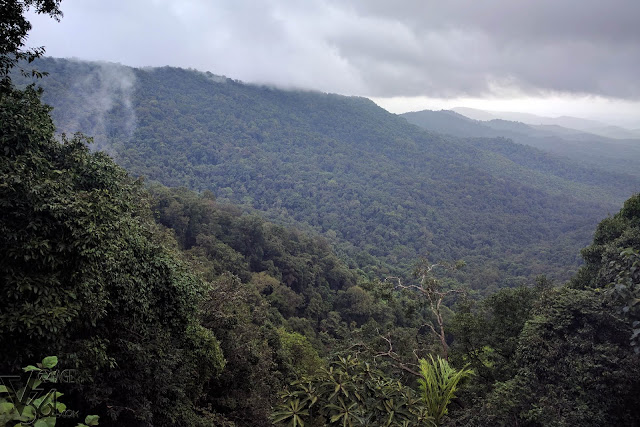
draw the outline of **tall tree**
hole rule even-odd
[[[32,27],[31,23],[26,19],[25,13],[33,7],[38,14],[47,14],[58,21],[63,13],[59,10],[60,0],[1,0],[0,5],[0,90],[5,91],[11,86],[10,70],[23,60],[30,62],[44,53],[44,47],[38,47],[25,50],[24,47],[28,33]],[[37,71],[33,70],[32,75],[40,75]]]
[[[533,317],[525,326],[520,336],[516,358],[516,373],[511,379],[498,383],[483,403],[482,414],[479,418],[464,425],[579,426],[601,426],[606,425],[635,426],[640,416],[639,386],[640,370],[637,357],[627,343],[628,328],[618,317],[611,315],[611,309],[602,298],[602,294],[589,290],[574,290],[565,287],[549,293],[539,307],[534,310]]]
[[[10,70],[21,60],[31,60],[42,53],[43,49],[23,50],[26,35],[31,26],[23,15],[30,7],[56,18],[60,17],[59,1],[0,1],[0,75],[2,82],[0,93],[0,310],[0,367],[3,372],[13,372],[28,363],[50,354],[61,355],[61,366],[77,368],[84,382],[69,389],[77,407],[92,408],[117,420],[119,424],[156,425],[194,424],[197,420],[195,402],[205,383],[222,369],[224,362],[218,342],[210,331],[199,325],[197,308],[208,287],[188,270],[174,249],[176,243],[154,223],[148,204],[146,191],[104,153],[91,153],[87,147],[88,139],[80,135],[58,141],[50,114],[51,108],[42,104],[39,91],[30,86],[21,91],[11,86]]]
[[[41,104],[38,92],[30,87],[23,91],[13,90],[0,94],[0,275],[0,365],[5,373],[50,354],[60,354],[62,364],[80,369],[87,384],[82,387],[83,402],[115,417],[157,424],[193,417],[193,402],[201,386],[221,369],[224,363],[218,343],[212,334],[198,324],[197,307],[207,289],[201,280],[189,272],[175,250],[169,249],[176,244],[155,224],[147,202],[148,194],[104,153],[93,153],[88,150],[85,138],[79,135],[57,142],[48,107]]]

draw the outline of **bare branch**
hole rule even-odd
[[[392,343],[390,339],[386,337],[381,335],[380,337],[385,340],[388,344],[389,348],[387,352],[381,352],[375,355],[374,354],[374,359],[380,357],[387,357],[393,360],[397,367],[416,376],[421,377],[421,374],[411,368],[406,364],[402,362],[399,356],[393,351],[393,347]]]
[[[443,300],[450,295],[455,294],[463,294],[465,290],[457,289],[441,290],[441,284],[431,273],[435,267],[440,266],[447,267],[447,265],[439,264],[429,264],[425,261],[417,270],[416,274],[420,276],[419,285],[414,284],[404,285],[399,277],[389,277],[384,281],[391,280],[397,280],[396,289],[409,290],[415,290],[428,300],[429,307],[434,316],[437,326],[430,323],[428,325],[432,332],[440,341],[442,348],[443,356],[447,361],[449,348],[446,339],[444,327],[444,322],[441,307]]]

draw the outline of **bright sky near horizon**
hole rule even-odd
[[[48,17],[31,15],[33,26],[28,46],[45,46],[48,56],[110,61],[133,66],[174,66],[194,68],[249,82],[369,97],[391,112],[449,108],[460,106],[493,110],[524,112],[548,116],[567,115],[594,119],[632,128],[640,128],[640,7],[640,0],[504,0],[468,1],[405,0],[392,2],[381,0],[176,0],[63,0],[61,6],[64,16],[59,24]]]

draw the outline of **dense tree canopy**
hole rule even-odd
[[[640,246],[637,235],[640,213],[637,194],[629,199],[619,213],[602,221],[598,227],[592,244],[583,251],[585,265],[567,285],[554,289],[541,279],[535,289],[503,290],[485,300],[475,309],[468,303],[459,307],[453,329],[455,359],[470,362],[478,371],[478,381],[463,398],[475,403],[456,415],[456,425],[523,425],[527,426],[620,425],[636,425],[640,416],[638,394],[640,387],[639,355],[634,350],[637,334],[632,334],[632,329],[637,327],[637,313],[634,308],[638,285],[636,255]]]
[[[91,153],[80,135],[58,142],[54,137],[54,128],[48,113],[51,109],[41,104],[38,92],[29,87],[24,91],[3,92],[0,101],[1,184],[0,189],[0,274],[3,282],[0,301],[0,361],[3,371],[11,372],[49,354],[58,354],[66,366],[79,368],[85,381],[98,385],[76,389],[78,399],[114,416],[157,424],[188,415],[194,409],[189,396],[197,391],[207,379],[221,370],[224,363],[218,342],[212,334],[198,324],[197,306],[208,288],[200,279],[188,272],[178,253],[170,248],[171,238],[160,231],[153,221],[144,190],[104,153]],[[175,407],[161,402],[176,402]]]
[[[517,419],[519,425],[534,426],[600,426],[605,425],[628,426],[636,425],[640,415],[639,409],[640,373],[638,358],[628,344],[628,326],[613,314],[613,310],[604,303],[602,295],[590,290],[583,291],[563,289],[548,294],[535,311],[520,335],[515,360],[516,370],[513,378],[497,384],[484,403],[479,425],[497,424],[502,425],[514,423]]]
[[[63,385],[69,406],[100,415],[100,424],[208,426],[328,425],[405,425],[634,426],[640,418],[640,357],[637,353],[640,315],[640,194],[629,198],[619,213],[602,221],[584,254],[585,264],[568,284],[556,287],[543,275],[532,281],[533,273],[549,271],[565,278],[575,265],[570,257],[552,258],[571,249],[603,206],[546,192],[540,173],[547,166],[561,188],[604,191],[611,183],[598,184],[581,169],[556,170],[559,163],[525,156],[519,147],[499,140],[479,140],[470,145],[419,131],[362,99],[252,87],[206,74],[174,69],[136,70],[140,93],[134,105],[139,128],[131,134],[124,110],[133,106],[119,98],[105,114],[115,124],[103,135],[124,166],[166,183],[190,186],[202,191],[142,184],[103,152],[88,150],[89,139],[80,134],[56,136],[50,108],[41,102],[41,92],[32,86],[15,89],[6,73],[20,59],[31,59],[41,51],[20,51],[29,25],[23,16],[26,7],[60,17],[57,0],[1,2],[3,87],[0,96],[0,373],[13,371],[55,353],[63,367],[77,369],[79,382]],[[444,258],[467,256],[476,266],[469,276],[432,271],[431,264],[418,264],[417,277],[391,274],[406,271],[425,248]],[[61,92],[75,65],[48,60],[42,64],[62,67]],[[507,287],[483,298],[472,289],[498,283]],[[511,179],[528,164],[530,186]],[[0,387],[0,417],[6,415],[8,390]],[[66,99],[58,108],[71,114],[78,109]],[[261,209],[288,227],[265,219],[255,209]]]
[[[594,226],[607,212],[614,211],[640,183],[637,178],[596,170],[502,139],[465,141],[426,132],[376,106],[367,99],[309,92],[286,91],[244,84],[207,73],[173,68],[131,69],[122,66],[44,59],[37,66],[52,73],[42,82],[48,102],[56,107],[53,113],[59,128],[95,133],[100,146],[110,151],[127,170],[171,186],[184,186],[196,191],[211,190],[219,200],[229,201],[267,213],[269,218],[323,234],[351,264],[381,278],[409,272],[414,261],[427,254],[438,260],[466,259],[468,268],[456,274],[475,288],[495,290],[498,286],[523,284],[544,273],[554,280],[567,280],[581,262],[577,252],[589,242]],[[106,100],[96,105],[94,98]],[[77,99],[84,100],[80,110]]]
[[[401,114],[409,122],[432,131],[468,138],[469,144],[484,146],[492,145],[497,150],[510,152],[510,156],[518,163],[531,164],[544,157],[549,161],[538,164],[555,164],[555,173],[571,175],[581,180],[590,180],[595,183],[601,183],[607,180],[606,176],[618,175],[618,189],[626,188],[630,177],[624,175],[640,176],[637,164],[640,159],[640,147],[636,141],[614,139],[566,128],[540,125],[527,125],[523,123],[496,119],[488,121],[473,120],[453,111],[433,111],[426,110]],[[514,150],[511,143],[495,143],[503,138],[508,138],[515,143],[528,145],[542,150]],[[567,168],[560,166],[568,158],[582,165]],[[603,174],[603,169],[611,172]],[[554,170],[547,170],[553,174]]]

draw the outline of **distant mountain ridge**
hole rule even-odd
[[[130,172],[167,185],[211,190],[219,199],[242,204],[280,222],[299,223],[325,236],[351,263],[380,278],[409,270],[418,257],[428,254],[434,260],[466,259],[468,266],[463,278],[477,290],[521,284],[542,273],[561,281],[569,277],[580,261],[578,251],[589,242],[596,224],[640,188],[640,180],[629,175],[589,168],[498,137],[460,139],[422,130],[364,98],[310,92],[288,91],[247,84],[196,71],[169,67],[141,69],[46,58],[35,66],[52,74],[38,83],[45,87],[44,100],[54,106],[53,114],[60,131],[87,131]],[[452,120],[462,120],[454,113],[441,113]],[[470,131],[477,123],[465,118]]]
[[[502,137],[511,139],[517,143],[528,145],[552,153],[558,154],[580,162],[611,171],[622,172],[640,177],[640,170],[637,166],[640,162],[640,139],[613,139],[555,125],[530,125],[520,122],[497,119],[493,119],[486,121],[475,120],[453,111],[438,111],[424,110],[424,111],[405,113],[401,115],[410,122],[428,130],[461,137]]]
[[[601,136],[618,139],[640,139],[640,131],[612,125],[594,120],[568,116],[551,117],[547,117],[526,113],[494,111],[488,111],[465,107],[454,107],[452,110],[466,117],[477,120],[484,121],[488,121],[498,119],[521,122],[533,126],[558,126],[569,129],[574,129],[579,131]]]

